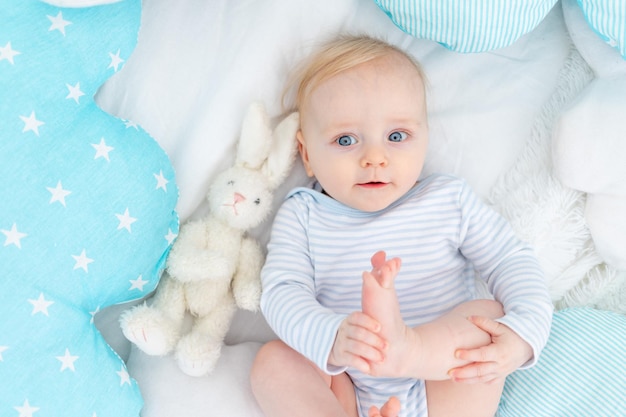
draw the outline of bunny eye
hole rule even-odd
[[[227,183],[227,185],[234,185],[235,181],[234,183],[234,180],[229,180]]]
[[[254,202],[254,204],[259,205],[261,202],[260,198],[257,198]]]

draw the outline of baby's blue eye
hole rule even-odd
[[[407,137],[407,135],[405,132],[397,131],[396,132],[392,132],[389,136],[389,141],[394,142],[400,142],[404,141]]]
[[[344,135],[336,139],[336,143],[341,146],[348,146],[352,145],[356,143],[356,139],[353,137],[348,135]]]

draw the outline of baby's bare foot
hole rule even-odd
[[[384,252],[377,252],[372,258],[372,271],[363,272],[362,303],[363,312],[378,321],[381,326],[380,336],[387,342],[384,361],[371,364],[371,375],[395,377],[403,376],[403,370],[406,366],[406,355],[409,349],[415,348],[415,342],[412,338],[412,331],[405,324],[401,315],[400,308],[394,283],[400,267],[400,261],[397,257],[388,261]]]
[[[362,301],[362,311],[375,319],[381,324],[383,337],[390,336],[393,330],[404,324],[400,312],[394,281],[399,271],[400,265],[400,261],[398,257],[390,260],[386,260],[385,252],[379,251],[371,259],[373,270],[363,272]]]
[[[368,417],[397,417],[400,411],[401,406],[399,401],[397,397],[391,397],[383,406],[380,410],[377,407],[373,406],[369,409]]]

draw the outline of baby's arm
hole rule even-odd
[[[482,202],[466,185],[459,195],[462,237],[459,243],[460,252],[470,260],[475,268],[486,281],[490,291],[503,306],[505,314],[496,320],[487,320],[483,317],[474,317],[471,322],[491,335],[492,342],[487,346],[471,351],[466,349],[457,352],[459,357],[472,361],[471,365],[452,371],[451,375],[456,379],[472,382],[505,376],[519,368],[531,366],[536,362],[549,334],[553,307],[547,288],[543,271],[532,249],[518,238],[510,225],[505,219]]]
[[[342,366],[328,366],[328,359],[338,330],[348,314],[339,314],[322,306],[316,298],[314,272],[309,255],[309,247],[306,228],[307,219],[302,217],[309,211],[302,207],[301,199],[289,198],[280,208],[275,218],[265,263],[261,273],[263,289],[260,305],[267,322],[278,337],[290,347],[314,363],[328,374],[340,373],[344,370]]]

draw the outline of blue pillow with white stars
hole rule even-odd
[[[125,0],[110,5],[81,8],[58,8],[36,0],[0,0],[0,219],[0,408],[0,416],[32,417],[63,416],[86,417],[138,417],[143,403],[137,383],[130,377],[122,360],[107,344],[94,326],[94,314],[108,306],[141,298],[156,288],[170,247],[179,227],[175,208],[178,195],[171,163],[159,145],[136,125],[112,117],[98,108],[93,97],[102,83],[120,69],[135,48],[141,15],[141,0]]]

